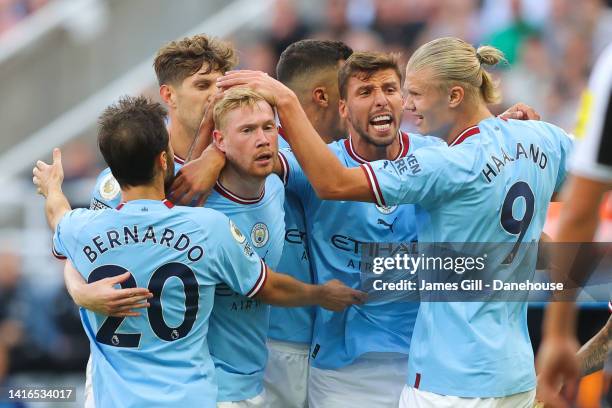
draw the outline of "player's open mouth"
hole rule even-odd
[[[390,129],[393,122],[393,117],[389,114],[379,114],[370,119],[369,123],[376,131],[381,132],[386,132]]]
[[[268,164],[268,162],[272,159],[273,155],[271,152],[265,152],[267,153],[262,153],[256,156],[255,161],[262,164]]]

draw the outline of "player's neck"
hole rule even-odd
[[[357,131],[349,127],[351,143],[353,149],[358,156],[368,161],[385,160],[393,160],[398,157],[401,149],[398,136],[394,138],[392,143],[386,146],[379,146],[372,143],[361,137]]]
[[[461,132],[472,126],[476,125],[483,120],[494,116],[492,114],[485,105],[480,105],[477,107],[467,107],[463,109],[463,112],[458,112],[456,119],[450,128],[445,140],[450,145],[459,136]]]
[[[122,200],[125,202],[136,200],[141,200],[145,199],[152,200],[161,200],[165,199],[165,190],[164,192],[163,182],[157,182],[157,181],[150,184],[137,186],[133,186],[122,188]]]
[[[331,132],[330,132],[326,123],[326,119],[323,112],[319,109],[309,104],[304,105],[305,112],[309,120],[323,141],[328,144],[334,141],[333,137],[330,136]]]
[[[252,199],[260,197],[265,185],[265,177],[263,178],[245,175],[243,172],[239,172],[229,161],[222,171],[219,177],[219,182],[228,190],[239,197],[247,199]]]
[[[186,160],[192,144],[194,140],[195,132],[185,126],[175,117],[171,117],[169,127],[168,125],[168,130],[170,137],[170,141],[175,155],[184,160]]]

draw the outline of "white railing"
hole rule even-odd
[[[63,26],[70,29],[77,29],[81,27],[87,30],[95,30],[95,24],[91,25],[95,19],[83,17],[96,15],[102,24],[106,15],[106,4],[100,0],[54,0],[21,21],[0,37],[0,64],[32,45],[58,27]],[[84,27],[82,23],[89,24],[89,27]]]

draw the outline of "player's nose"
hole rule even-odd
[[[402,106],[403,110],[405,110],[411,111],[415,110],[415,107],[411,97],[408,95],[403,97],[403,102]]]
[[[268,146],[270,145],[270,141],[268,136],[264,130],[262,129],[264,128],[258,127],[255,134],[255,139],[256,147],[261,147]]]
[[[378,107],[382,107],[386,106],[390,103],[389,102],[386,95],[385,94],[382,89],[376,89],[374,92],[374,101],[376,106]]]

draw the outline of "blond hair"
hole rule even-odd
[[[247,88],[237,87],[239,88],[232,88],[225,92],[223,97],[214,107],[213,114],[213,118],[216,128],[219,129],[225,126],[225,118],[230,111],[247,107],[253,108],[255,106],[260,102],[265,102],[272,106],[272,104],[263,96],[257,92]]]
[[[216,71],[224,73],[237,65],[238,58],[234,49],[231,44],[214,37],[201,34],[170,42],[159,49],[154,61],[154,67],[158,80],[159,85],[180,83],[186,78],[196,73],[206,64],[206,74]]]
[[[470,44],[458,38],[450,37],[445,37],[428,42],[417,49],[408,62],[407,67],[407,72],[414,72],[424,69],[431,69],[434,79],[441,81],[440,85],[447,89],[451,86],[458,85],[463,87],[468,98],[481,97],[484,102],[488,104],[500,102],[501,98],[497,85],[488,72],[484,69],[483,65],[493,66],[505,60],[503,53],[499,50],[490,46],[482,46],[476,49]]]

